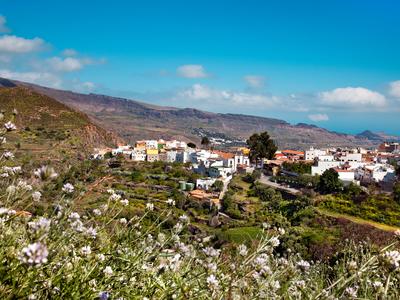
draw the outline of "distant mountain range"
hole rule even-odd
[[[374,133],[367,130],[357,135],[353,135],[334,132],[312,125],[301,123],[296,125],[292,125],[285,121],[277,119],[237,114],[225,114],[208,112],[190,108],[181,108],[158,106],[138,101],[96,94],[84,94],[44,87],[37,85],[12,80],[0,79],[0,85],[6,88],[23,87],[30,89],[54,99],[72,108],[88,115],[94,123],[114,132],[128,142],[132,142],[139,139],[149,138],[180,139],[199,143],[201,134],[213,135],[237,142],[246,140],[253,132],[268,131],[275,140],[280,148],[289,148],[304,149],[311,146],[318,147],[354,146],[373,147],[385,140],[400,140],[398,136],[389,136],[382,133]]]

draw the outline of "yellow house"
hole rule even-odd
[[[147,149],[146,152],[147,155],[157,155],[159,153],[158,150],[159,149]]]

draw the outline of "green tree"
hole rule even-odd
[[[201,145],[205,147],[208,147],[210,145],[210,141],[208,137],[206,136],[204,136],[201,141]]]
[[[339,179],[339,174],[333,169],[327,169],[320,177],[320,179],[318,185],[318,190],[322,193],[327,194],[337,192],[341,190],[343,185],[342,186],[342,182]]]
[[[400,182],[396,182],[394,186],[393,191],[394,200],[399,203],[400,203]]]
[[[356,184],[352,182],[345,188],[345,192],[349,195],[355,197],[359,196],[360,195],[362,191],[361,187]]]
[[[196,148],[196,144],[195,144],[191,142],[190,142],[186,145],[190,148],[194,148],[192,149]]]
[[[262,162],[263,159],[272,159],[277,151],[277,147],[274,142],[269,136],[268,132],[263,132],[259,134],[255,132],[246,142],[250,150],[249,157],[251,160],[257,164],[260,160]]]
[[[212,185],[212,189],[217,192],[221,192],[223,190],[224,184],[221,180],[216,180]]]

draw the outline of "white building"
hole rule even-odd
[[[146,161],[146,152],[144,150],[134,149],[131,153],[130,158],[134,161]]]
[[[156,140],[147,140],[145,141],[146,145],[146,149],[158,149],[158,141]]]
[[[176,162],[177,152],[175,151],[169,150],[171,151],[168,151],[166,152],[167,156],[167,162]]]
[[[396,179],[395,169],[391,166],[390,165],[378,164],[369,164],[371,165],[366,165],[357,169],[356,178],[362,182],[368,183],[377,182],[383,182],[387,183],[392,182]]]
[[[131,145],[121,145],[117,147],[119,148],[112,149],[111,152],[113,156],[115,156],[119,154],[130,155],[132,150],[132,149]]]
[[[339,176],[339,179],[343,182],[348,182],[346,183],[354,182],[355,180],[355,170],[336,169],[335,168],[335,172],[336,170]]]
[[[305,151],[305,160],[311,161],[314,160],[320,156],[326,155],[327,154],[326,150],[314,149],[312,146],[310,149]]]
[[[196,188],[205,190],[209,190],[215,182],[218,179],[214,178],[204,178],[202,179],[197,179],[196,182]]]
[[[186,149],[187,147],[187,143],[182,141],[173,140],[171,141],[166,141],[165,144],[166,148],[169,149],[178,149],[176,148]]]

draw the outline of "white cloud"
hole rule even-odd
[[[15,53],[25,53],[37,51],[42,49],[44,45],[44,41],[41,39],[36,37],[32,39],[27,39],[20,37],[19,37],[12,35],[5,35],[1,37],[0,38],[0,52]]]
[[[252,88],[261,88],[263,87],[265,83],[265,79],[263,76],[253,75],[247,75],[243,77],[245,78],[244,79],[248,85]]]
[[[78,54],[76,50],[69,48],[70,49],[66,49],[61,53],[65,56],[76,56]]]
[[[186,78],[203,78],[208,77],[208,75],[202,65],[183,65],[179,67],[178,66],[177,72],[179,76]]]
[[[26,82],[39,84],[56,88],[60,88],[62,85],[62,81],[59,77],[54,74],[47,72],[17,72],[5,69],[0,69],[0,77],[8,78],[9,79],[13,79]]]
[[[400,80],[396,81],[394,81],[389,84],[389,94],[394,97],[400,99]]]
[[[8,27],[6,25],[6,18],[4,16],[0,15],[0,31],[1,33],[5,33],[10,31]]]
[[[333,90],[320,93],[319,96],[323,104],[334,107],[355,107],[364,108],[367,106],[378,107],[382,107],[386,105],[386,101],[385,97],[381,94],[377,92],[369,90],[365,88],[359,87],[348,87],[344,88],[338,88]]]
[[[308,118],[313,121],[316,122],[327,121],[329,120],[329,116],[326,114],[311,114],[307,116],[309,117]]]
[[[97,88],[95,87],[97,87],[95,83],[89,81],[81,82],[79,80],[75,80],[72,86],[73,90],[80,92],[91,92]]]
[[[190,101],[209,102],[213,104],[235,105],[238,106],[242,105],[245,106],[255,106],[270,107],[278,104],[278,97],[270,97],[266,95],[240,92],[234,92],[226,90],[221,90],[213,89],[203,85],[199,84],[194,84],[193,86],[185,90],[181,91],[178,95],[179,98]]]
[[[81,60],[76,58],[70,57],[63,58],[57,57],[53,57],[47,60],[48,64],[49,62],[50,67],[56,71],[63,72],[69,72],[76,71],[82,69],[84,65],[89,63],[89,61]]]

